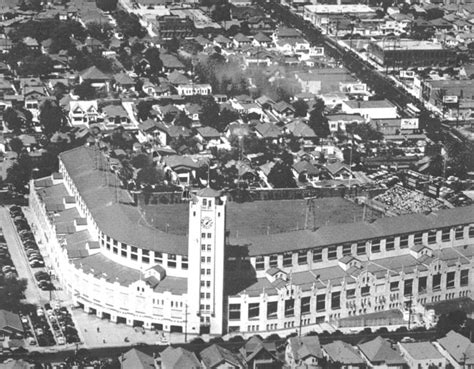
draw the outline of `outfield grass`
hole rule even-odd
[[[229,202],[227,208],[227,228],[233,236],[239,236],[286,232],[297,229],[305,229],[306,214],[308,213],[308,228],[334,224],[349,223],[362,220],[363,212],[362,207],[342,198],[322,198],[314,200],[314,211],[310,210],[305,200],[260,201],[241,203]],[[159,204],[157,205],[140,205],[146,219],[148,223],[161,230],[176,234],[186,234],[188,227],[188,204],[175,204],[169,205]]]

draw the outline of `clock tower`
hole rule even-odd
[[[219,192],[210,188],[206,188],[197,192],[190,202],[189,215],[189,228],[188,251],[189,268],[187,284],[188,289],[187,328],[188,333],[198,333],[223,334],[224,272],[224,257],[225,239],[226,197]]]

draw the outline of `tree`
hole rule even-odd
[[[294,109],[295,109],[295,117],[304,117],[307,115],[308,109],[309,108],[307,103],[303,100],[298,99],[292,104]]]
[[[152,108],[152,103],[147,101],[141,100],[140,100],[136,106],[137,114],[137,116],[140,121],[144,121],[149,118],[149,114]]]
[[[150,67],[149,72],[150,74],[154,74],[158,73],[162,70],[163,64],[160,58],[160,53],[158,48],[154,47],[150,47],[145,51],[144,56],[149,63]]]
[[[346,126],[346,129],[347,133],[352,133],[350,134],[358,135],[364,141],[375,141],[382,140],[383,138],[383,134],[373,128],[372,127],[369,123],[364,123],[360,124],[354,123],[356,124],[351,124]]]
[[[318,137],[323,138],[327,137],[330,133],[329,126],[327,119],[324,115],[324,103],[322,100],[318,100],[313,110],[311,111],[309,119],[308,124],[311,127]]]
[[[20,10],[25,11],[31,10],[34,11],[41,11],[42,9],[42,0],[21,0],[19,4],[19,6]]]
[[[180,111],[178,115],[177,115],[175,119],[174,124],[178,126],[182,126],[187,128],[191,128],[192,122],[192,120],[182,111]]]
[[[226,108],[225,108],[220,112],[219,117],[219,131],[223,131],[227,126],[228,124],[233,122],[237,120],[240,116],[238,112],[234,110]]]
[[[199,116],[200,121],[202,125],[217,128],[215,129],[220,130],[219,117],[219,107],[213,98],[209,98],[203,103],[201,113]]]
[[[114,11],[117,7],[117,0],[96,0],[96,4],[98,8],[106,12]]]
[[[173,37],[165,42],[165,47],[168,51],[170,53],[176,53],[178,50],[180,46],[180,41],[175,37]]]
[[[107,23],[89,22],[86,26],[89,36],[96,39],[100,41],[108,41],[110,40],[110,36],[113,31],[113,27],[109,24]]]
[[[132,164],[134,168],[140,169],[144,168],[149,167],[151,166],[153,162],[149,155],[142,153],[140,153],[132,157],[131,164]]]
[[[21,311],[21,301],[24,297],[24,293],[26,289],[27,283],[27,279],[7,278],[3,274],[0,278],[0,284],[3,288],[0,288],[0,309],[3,309],[11,311]]]
[[[96,98],[96,91],[94,87],[92,86],[90,82],[85,81],[80,84],[74,88],[74,93],[79,96],[79,99],[84,100],[92,100]]]
[[[9,107],[4,111],[3,115],[3,119],[7,125],[8,129],[12,130],[15,134],[17,134],[21,133],[21,129],[23,124],[23,122],[20,118],[17,111],[14,109]]]
[[[293,177],[293,174],[290,166],[282,161],[277,161],[270,171],[268,175],[268,181],[276,188],[296,188],[296,183]]]
[[[165,179],[165,175],[164,170],[155,166],[150,166],[140,169],[137,174],[137,180],[136,178],[137,183],[142,184],[151,184],[149,185],[158,184],[162,184]]]
[[[117,27],[124,36],[129,38],[132,37],[137,37],[141,38],[146,35],[146,31],[141,25],[138,18],[135,14],[130,14],[122,10],[118,10],[114,15],[117,23]]]
[[[64,115],[60,107],[54,102],[50,100],[45,100],[40,107],[39,122],[43,128],[43,132],[47,135],[51,135],[59,130],[63,126],[64,120]]]
[[[25,193],[27,192],[26,187],[31,177],[31,173],[32,167],[31,160],[28,155],[21,155],[16,163],[12,163],[14,164],[7,169],[7,175],[6,182],[11,184],[18,192]]]
[[[21,62],[17,69],[18,74],[25,76],[42,76],[50,74],[54,69],[53,61],[48,55],[44,55],[36,56],[31,55],[24,58]]]
[[[18,154],[23,150],[23,144],[22,140],[17,137],[15,137],[11,139],[9,143],[10,149]]]

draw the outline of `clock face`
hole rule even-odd
[[[201,226],[204,228],[208,229],[212,227],[213,223],[212,219],[208,217],[203,217],[201,221]]]

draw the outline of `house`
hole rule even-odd
[[[183,96],[205,95],[209,95],[212,94],[212,88],[210,84],[181,84],[176,87],[177,93],[178,95]]]
[[[131,91],[135,89],[135,85],[136,85],[135,81],[126,73],[125,72],[122,72],[118,73],[113,76],[114,85],[113,88],[120,92]]]
[[[366,364],[364,360],[353,346],[343,341],[337,340],[323,346],[323,352],[328,361],[332,363],[337,363],[341,365],[341,369],[362,369],[366,367]]]
[[[428,369],[433,367],[442,368],[446,367],[447,361],[446,359],[431,342],[410,342],[404,343],[400,342],[399,345],[400,351],[406,360],[410,368],[424,369]]]
[[[134,348],[124,353],[120,358],[119,356],[120,365],[122,369],[155,369],[155,361],[153,357],[142,352]]]
[[[247,47],[251,45],[252,41],[249,37],[241,33],[237,33],[233,38],[233,43],[234,47],[238,48],[242,48]]]
[[[104,118],[105,123],[108,124],[117,125],[128,124],[130,123],[130,119],[127,112],[122,105],[108,105],[104,107],[103,106],[102,111]]]
[[[349,166],[343,163],[339,162],[335,162],[333,163],[327,164],[326,167],[330,175],[335,179],[345,180],[346,179],[353,179],[354,177],[352,171]]]
[[[397,346],[382,337],[379,336],[372,340],[358,345],[359,350],[365,360],[366,360],[367,364],[373,368],[384,369],[403,369],[407,368],[407,363],[400,353]]]
[[[272,39],[265,34],[261,32],[258,32],[254,37],[252,41],[252,45],[253,45],[256,47],[260,47],[267,48],[271,46],[272,44]]]
[[[293,121],[289,123],[284,126],[284,130],[287,134],[288,133],[297,138],[301,138],[305,140],[313,140],[317,138],[317,136],[311,127],[307,126],[309,125],[303,121],[298,119]]]
[[[217,46],[223,49],[225,49],[230,48],[232,44],[232,40],[220,34],[214,38],[213,43]]]
[[[22,41],[29,49],[34,50],[40,50],[40,45],[37,40],[31,37],[24,37]]]
[[[163,72],[168,73],[177,70],[184,70],[185,68],[184,66],[179,60],[176,56],[169,54],[160,54],[160,58],[162,62],[163,66]]]
[[[72,126],[85,124],[88,125],[97,122],[99,116],[97,100],[73,100],[69,102],[69,110],[68,117],[70,122]]]
[[[449,331],[446,336],[437,340],[434,344],[441,354],[445,356],[454,369],[474,369],[474,344],[466,337],[454,331]]]
[[[241,347],[240,352],[247,364],[248,368],[267,368],[278,369],[282,368],[283,363],[281,361],[277,356],[275,342],[264,342],[259,338],[257,336],[253,336]]]
[[[4,336],[12,337],[21,336],[24,334],[23,326],[19,315],[15,313],[5,310],[0,310],[0,334]]]
[[[332,133],[336,133],[340,131],[345,132],[348,125],[365,123],[365,119],[361,116],[357,114],[331,114],[326,116],[328,122],[329,128]]]
[[[300,337],[292,337],[288,339],[285,351],[285,361],[291,369],[310,366],[315,366],[321,363],[323,356],[318,336],[310,336]]]
[[[376,100],[362,101],[348,100],[342,102],[341,110],[345,113],[350,114],[358,114],[367,119],[367,120],[376,119],[392,119],[397,118],[397,107],[387,99],[382,100]]]
[[[93,87],[98,88],[105,88],[105,90],[109,92],[110,86],[111,77],[96,67],[92,66],[82,72],[79,76],[79,82],[81,83],[86,82],[90,83]]]
[[[293,106],[285,101],[279,101],[272,105],[272,110],[277,116],[282,117],[290,117],[294,116],[295,110]]]
[[[201,351],[200,353],[202,368],[207,369],[243,369],[247,367],[241,355],[233,353],[227,349],[224,348],[216,344],[214,344]]]
[[[205,127],[200,127],[196,129],[196,135],[198,139],[202,142],[206,142],[208,147],[209,146],[215,146],[220,144],[220,142],[221,134],[215,128],[208,126],[203,126]]]
[[[159,369],[180,369],[184,368],[189,369],[201,369],[200,363],[195,354],[191,352],[180,347],[176,348],[169,346],[163,351],[162,351],[157,359],[156,368]]]
[[[282,134],[281,128],[272,123],[259,123],[254,127],[256,136],[259,138],[271,141],[276,141]]]
[[[200,165],[191,158],[187,156],[173,155],[164,158],[165,170],[172,170],[172,178],[174,173],[175,180],[178,180],[181,185],[188,186],[190,185],[192,181],[196,176],[196,171]]]

